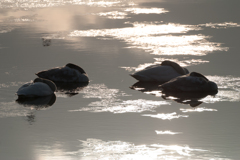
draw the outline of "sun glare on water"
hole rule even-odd
[[[169,120],[181,118],[183,117],[186,118],[189,116],[187,115],[179,115],[175,112],[171,113],[165,113],[167,114],[163,113],[160,113],[155,115],[151,114],[144,114],[141,116],[148,116],[154,118],[156,118],[164,120]]]
[[[185,33],[191,30],[197,30],[202,29],[197,26],[191,25],[185,25],[169,23],[167,24],[140,23],[139,23],[131,23],[134,27],[122,28],[111,29],[93,30],[75,30],[68,35],[71,37],[111,37],[114,39],[124,40],[127,44],[128,43],[130,48],[140,48],[144,50],[153,54],[160,55],[191,55],[202,56],[214,51],[221,50],[225,51],[229,49],[223,46],[222,48],[220,43],[218,43],[207,41],[211,38],[209,36],[201,35],[202,34],[196,35],[170,35],[177,33]]]

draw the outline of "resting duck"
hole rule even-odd
[[[164,83],[165,84],[160,85],[160,89],[164,90],[162,91],[177,92],[216,92],[218,89],[217,84],[213,82],[208,80],[206,77],[199,73],[195,72],[191,72],[190,74],[178,77],[173,79],[168,82]]]
[[[54,94],[55,90],[56,92],[56,87],[54,83],[52,81],[45,79],[39,78],[37,78],[31,83],[24,84],[22,87],[20,87],[16,93],[17,94],[19,98],[24,98],[37,97],[48,96]]]
[[[68,63],[68,64],[62,67],[53,68],[48,70],[41,71],[35,74],[38,76],[38,77],[48,79],[55,82],[89,82],[89,80],[88,76],[84,70],[80,67],[74,64],[70,63]]]
[[[154,82],[152,81],[159,82],[166,82],[170,80],[179,76],[185,75],[189,73],[189,72],[187,69],[180,66],[176,63],[171,61],[164,61],[159,65],[154,65],[147,67],[144,69],[133,74],[131,74],[131,76],[140,81],[147,82]]]

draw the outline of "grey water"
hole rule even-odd
[[[238,160],[240,156],[240,141],[239,114],[240,88],[239,38],[240,28],[239,11],[240,1],[234,0],[132,0],[95,0],[91,1],[71,0],[37,0],[33,1],[11,0],[0,0],[0,136],[0,159],[7,160],[41,160],[113,159],[174,159],[192,159],[204,160],[211,159]],[[171,60],[176,62],[192,71],[200,72],[212,81],[216,82],[219,89],[217,95],[187,95],[192,98],[185,99],[170,95],[165,97],[156,88],[156,84],[140,84],[129,75],[147,66],[160,63],[165,60]],[[51,68],[65,65],[70,62],[79,65],[86,71],[90,79],[89,84],[73,84],[69,86],[61,86],[54,96],[31,100],[23,102],[18,102],[15,93],[22,85],[35,79],[37,72]]]

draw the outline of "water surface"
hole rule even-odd
[[[130,1],[124,0],[101,1],[49,0],[22,1],[18,0],[1,0],[0,5],[0,116],[1,135],[0,142],[0,158],[6,160],[18,159],[20,160],[65,159],[69,160],[82,159],[222,159],[237,160],[240,156],[240,142],[239,138],[240,130],[238,126],[239,116],[240,87],[239,58],[239,43],[238,39],[240,23],[239,18],[239,2],[234,0],[210,1],[204,0],[200,1],[184,0],[180,1],[172,0],[168,1],[156,0],[147,1],[143,0]],[[191,95],[191,98],[183,99],[175,95],[164,95],[156,89],[156,85],[139,85],[129,74],[150,65],[160,63],[165,60],[172,60],[192,71],[200,72],[218,84],[219,90],[216,95]],[[79,65],[87,72],[90,78],[89,84],[62,86],[54,96],[25,102],[17,102],[15,93],[20,86],[35,79],[35,73],[40,71],[59,66],[62,66],[70,62]]]

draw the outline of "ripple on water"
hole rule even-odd
[[[156,132],[155,130],[156,134],[167,135],[171,135],[182,134],[182,132],[173,132],[168,130],[166,131],[157,131],[156,129]]]
[[[207,103],[211,103],[223,101],[237,102],[240,101],[240,77],[226,76],[225,77],[221,76],[207,76],[210,80],[216,82],[218,86],[219,89],[217,95],[213,97],[209,97],[209,96],[201,100]]]
[[[31,108],[22,107],[18,107],[20,106],[15,103],[17,102],[1,102],[0,105],[0,118],[11,117],[17,117],[21,116],[20,117],[28,115],[31,110]]]
[[[183,108],[179,109],[183,112],[198,112],[211,111],[218,111],[215,109],[207,108],[203,107],[199,107],[197,108],[185,109]]]
[[[43,0],[36,0],[32,1],[20,0],[15,0],[11,1],[7,0],[1,0],[0,3],[0,8],[21,8],[27,10],[27,9],[40,8],[54,7],[58,6],[71,5],[84,5],[96,7],[104,7],[123,6],[131,6],[136,5],[131,1],[125,1],[113,0],[109,1],[103,0],[89,0],[85,1],[69,0]]]
[[[82,149],[78,150],[75,154],[80,154],[82,157],[82,159],[96,158],[97,159],[117,159],[121,160],[140,159],[159,159],[163,160],[176,159],[198,159],[205,160],[215,158],[220,160],[221,158],[217,155],[216,154],[206,150],[200,149],[195,149],[188,147],[190,146],[170,145],[155,144],[145,145],[147,144],[140,145],[136,145],[132,143],[128,142],[118,141],[103,141],[99,139],[87,139],[86,141],[82,140],[80,140]]]
[[[153,160],[173,160],[192,159],[207,160],[211,159],[218,160],[229,160],[228,158],[222,157],[217,153],[208,150],[192,148],[186,145],[173,145],[153,144],[149,144],[135,145],[134,143],[121,141],[104,141],[100,139],[89,138],[85,140],[79,140],[81,144],[79,150],[71,151],[66,151],[66,148],[64,148],[64,144],[60,142],[53,144],[45,146],[40,146],[38,145],[33,147],[34,151],[38,154],[39,159],[75,159],[75,155],[77,159],[87,160],[91,159],[104,160],[144,160],[148,159]]]
[[[131,23],[134,27],[122,28],[109,29],[95,30],[94,29],[88,30],[76,30],[70,33],[69,36],[76,37],[74,36],[81,37],[111,37],[115,39],[123,40],[128,43],[130,47],[134,47],[143,49],[153,54],[160,55],[195,55],[200,56],[205,55],[210,52],[221,50],[225,51],[229,49],[226,47],[221,47],[221,43],[211,42],[207,40],[211,38],[209,36],[205,36],[200,34],[196,35],[165,35],[167,34],[182,33],[186,33],[192,30],[200,30],[201,28],[196,25],[185,25],[170,23],[166,24],[146,23],[140,23],[134,22],[136,23]]]
[[[7,88],[15,86],[23,85],[24,84],[29,82],[9,82],[7,83],[2,83],[0,84],[0,88]],[[30,82],[31,82],[31,81],[30,80]]]
[[[183,96],[186,94],[173,95],[175,94],[165,95],[159,90],[158,85],[151,83],[150,84],[146,83],[139,84],[137,83],[132,86],[133,89],[136,90],[143,92],[146,94],[149,94],[154,95],[158,97],[162,97],[165,99],[170,99],[180,103],[183,102],[187,104],[188,104],[189,100],[192,100],[192,102],[197,102],[202,103],[202,102],[206,103],[227,102],[239,102],[240,100],[240,78],[238,77],[226,76],[227,77],[219,76],[207,76],[208,79],[218,84],[218,92],[213,94],[209,93],[210,94],[201,94],[197,93],[186,95],[186,97]],[[191,110],[194,111],[199,111],[197,112],[204,111],[211,111],[208,109],[200,108],[197,110]]]
[[[109,19],[126,19],[130,17],[127,17],[128,14],[124,12],[114,11],[110,11],[112,12],[100,12],[95,15],[97,15],[103,17],[105,17]]]
[[[130,96],[125,93],[116,89],[111,89],[107,88],[107,86],[103,84],[93,84],[88,86],[78,93],[82,93],[84,98],[94,98],[101,99],[96,101],[92,102],[88,105],[90,107],[86,107],[75,110],[70,110],[70,112],[80,111],[97,112],[108,112],[117,113],[136,112],[151,111],[155,111],[156,108],[162,105],[170,105],[170,103],[165,101],[154,101],[142,99],[132,100],[124,100],[120,99],[121,97]]]
[[[116,100],[111,100],[105,99],[105,100],[94,102],[93,102],[88,105],[93,107],[86,107],[76,110],[70,110],[70,112],[79,111],[99,112],[106,112],[119,113],[138,112],[138,113],[146,111],[150,111],[155,112],[155,109],[160,106],[163,105],[169,105],[171,104],[165,101],[153,101],[142,99],[135,100],[121,101],[120,99]]]
[[[182,115],[178,114],[175,112],[171,113],[160,113],[155,115],[151,114],[144,114],[141,116],[150,116],[148,117],[156,118],[164,120],[169,120],[176,119],[184,117],[185,118],[190,117],[187,115]]]
[[[9,117],[16,117],[27,116],[34,110],[44,110],[51,106],[55,102],[56,98],[55,95],[50,96],[46,97],[43,97],[28,99],[20,101],[12,101],[12,98],[10,102],[8,102],[6,95],[9,91],[10,96],[16,98],[14,97],[18,97],[14,95],[17,90],[16,86],[17,87],[23,85],[23,84],[33,82],[31,81],[28,82],[13,82],[1,83],[0,86],[0,91],[4,91],[0,93],[2,94],[1,95],[0,110],[0,118]],[[14,93],[12,90],[13,86],[14,88]]]
[[[224,22],[222,23],[213,23],[199,24],[199,26],[207,27],[219,29],[223,29],[235,27],[240,27],[240,24],[232,22]]]
[[[116,11],[104,12],[100,12],[92,15],[96,15],[104,17],[111,19],[127,19],[131,17],[128,17],[129,13],[134,14],[160,14],[168,12],[168,11],[163,8],[128,8],[126,9],[119,9],[122,11]]]
[[[135,14],[160,14],[170,12],[163,8],[128,8],[123,11],[129,12]]]

